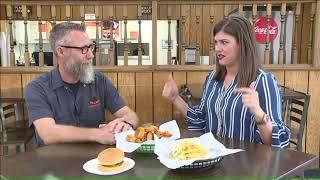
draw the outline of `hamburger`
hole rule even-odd
[[[98,162],[98,169],[101,171],[105,172],[116,171],[120,170],[124,168],[124,152],[121,150],[117,148],[108,148],[99,153],[97,158]]]

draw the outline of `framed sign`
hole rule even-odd
[[[152,6],[150,5],[142,5],[141,8],[141,13],[144,14],[152,14]]]
[[[186,48],[185,49],[185,62],[190,64],[195,63],[196,52],[196,48],[190,47]]]

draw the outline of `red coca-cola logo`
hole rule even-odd
[[[255,23],[255,31],[256,41],[259,43],[264,43],[266,42],[267,30],[267,17],[261,17],[257,19]],[[276,22],[273,18],[270,17],[269,26],[269,42],[272,42],[276,37],[278,33],[278,26]]]

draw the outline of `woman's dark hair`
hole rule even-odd
[[[239,46],[240,58],[239,56],[240,62],[240,68],[237,77],[238,87],[249,87],[251,82],[255,80],[260,67],[260,63],[258,59],[256,43],[255,42],[254,30],[252,25],[249,20],[248,21],[245,17],[233,15],[222,20],[216,24],[213,30],[213,36],[215,36],[218,32],[222,31],[236,38],[237,42]],[[218,62],[216,65],[216,72],[214,78],[216,80],[224,80],[226,73],[226,66],[221,66]]]

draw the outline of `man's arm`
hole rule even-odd
[[[82,142],[89,141],[98,142],[102,144],[110,144],[115,142],[115,140],[113,132],[109,131],[109,130],[108,126],[103,127],[99,128],[85,128],[66,125],[62,125],[58,124],[55,123],[54,119],[50,118],[40,118],[42,119],[35,120],[33,123],[36,130],[38,134],[44,142],[47,145],[56,143],[75,142]]]
[[[120,121],[123,121],[131,125],[133,127],[131,128],[136,128],[138,125],[139,121],[138,117],[135,112],[128,107],[129,106],[124,106],[113,114],[114,115],[116,119],[114,120],[121,119]]]

